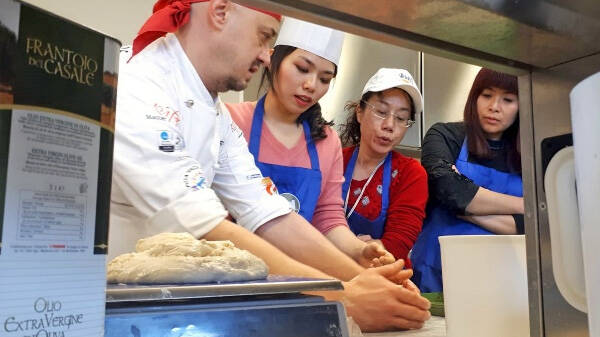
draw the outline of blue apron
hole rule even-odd
[[[348,219],[348,224],[351,230],[357,235],[366,234],[370,235],[374,239],[381,239],[383,234],[387,215],[387,210],[389,206],[389,190],[391,179],[391,165],[392,153],[390,152],[386,158],[383,167],[383,175],[382,192],[381,211],[378,217],[374,220],[370,220],[362,216],[355,210]],[[345,180],[342,187],[342,197],[345,201],[351,183],[354,169],[358,154],[358,147],[356,147],[350,160],[348,163],[344,176]],[[367,186],[363,186],[365,189]]]
[[[257,103],[254,112],[249,142],[249,149],[255,158],[255,162],[264,177],[269,177],[275,184],[279,193],[287,199],[295,210],[308,221],[311,222],[317,202],[320,197],[322,176],[320,169],[318,155],[315,144],[310,135],[310,127],[306,121],[303,122],[303,128],[311,164],[311,168],[293,167],[265,163],[259,162],[260,139],[262,134],[262,130],[264,111],[264,105],[265,97],[263,96]]]
[[[413,280],[423,293],[442,291],[442,275],[439,236],[454,235],[488,235],[495,234],[469,222],[458,218],[454,214],[441,206],[435,206],[430,210],[423,224],[423,229],[414,246],[411,255],[414,272]],[[461,151],[455,165],[460,173],[474,181],[477,185],[496,192],[515,196],[522,197],[522,179],[520,175],[504,172],[477,164],[468,162],[468,151],[466,138],[462,145]]]

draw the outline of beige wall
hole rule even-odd
[[[123,44],[130,44],[139,29],[151,13],[155,0],[22,0],[24,1],[88,27],[106,34],[119,40]]]
[[[480,67],[447,59],[427,54],[425,54],[423,60],[423,77],[425,108],[423,125],[424,135],[432,124],[438,122],[461,121],[463,118],[463,112],[467,97],[474,79]]]

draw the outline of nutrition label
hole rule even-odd
[[[20,255],[93,254],[94,246],[94,233],[96,222],[96,207],[100,134],[100,127],[92,123],[63,114],[42,111],[22,110],[12,110],[8,168],[6,183],[6,194],[12,197],[6,198],[3,221],[1,255]]]
[[[86,200],[83,196],[63,194],[51,192],[22,191],[20,197],[20,205],[17,234],[18,239],[35,240],[51,240],[56,239],[72,241],[83,241],[85,237],[85,220]]]

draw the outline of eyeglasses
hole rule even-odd
[[[360,101],[362,102],[370,108],[373,113],[375,117],[382,121],[387,119],[391,114],[394,118],[394,126],[398,125],[406,128],[410,128],[415,122],[414,120],[406,119],[400,117],[389,111],[384,111],[377,108],[373,105],[363,100]]]

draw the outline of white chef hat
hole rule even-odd
[[[338,67],[344,38],[344,33],[333,29],[289,17],[285,17],[276,41],[274,46],[285,45],[300,48],[330,61]]]
[[[421,113],[423,108],[423,98],[411,74],[407,70],[390,68],[381,68],[367,81],[361,95],[363,95],[368,92],[380,92],[392,88],[399,88],[407,92],[411,96],[415,109],[415,113]]]

